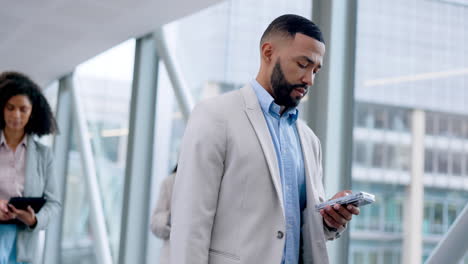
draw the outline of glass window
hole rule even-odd
[[[426,201],[424,205],[424,212],[423,229],[423,233],[425,234],[429,234],[431,233],[431,229],[433,213],[433,207],[431,202],[427,201]]]
[[[454,175],[458,176],[462,175],[462,169],[463,157],[462,153],[457,152],[453,152],[451,155],[451,160],[452,158],[451,165],[451,174]]]
[[[372,167],[377,168],[383,168],[385,163],[385,155],[386,145],[383,143],[373,143],[372,162]]]
[[[408,115],[406,111],[404,110],[393,108],[389,108],[389,123],[390,127],[389,128],[390,130],[399,131],[409,131],[409,126]]]
[[[369,153],[370,166],[381,169],[367,171],[369,181],[357,176],[352,184],[368,184],[366,190],[377,193],[383,190],[396,189],[385,196],[386,201],[383,209],[385,216],[385,230],[389,232],[399,232],[390,224],[396,216],[390,201],[402,200],[409,204],[406,192],[401,191],[407,187],[401,184],[401,173],[395,173],[395,169],[412,165],[411,149],[413,141],[409,140],[407,156],[401,155],[399,142],[407,142],[412,125],[415,110],[425,111],[426,122],[425,129],[426,135],[441,137],[468,137],[468,112],[466,106],[467,99],[466,88],[466,76],[458,76],[445,73],[465,69],[468,58],[468,45],[466,45],[466,28],[468,28],[468,9],[460,5],[447,4],[443,1],[428,1],[424,0],[404,1],[382,0],[378,1],[359,1],[357,13],[357,29],[355,75],[355,103],[365,102],[373,107],[374,123],[372,128],[395,131],[409,131],[402,133],[387,133],[387,131],[372,131],[372,149]],[[440,202],[458,191],[463,180],[445,176],[451,174],[468,176],[468,157],[459,147],[460,143],[446,138],[436,138],[432,141],[426,137],[428,144],[425,149],[415,150],[425,152],[424,172],[436,174],[430,176],[433,187],[424,189],[424,204],[415,204],[425,212],[422,225],[424,234],[421,243],[430,255],[432,249],[425,244],[436,244],[446,230],[445,225],[453,221],[455,210]],[[392,249],[385,237],[373,238],[359,236],[362,232],[355,232],[351,237],[351,246],[367,246],[370,251],[382,250],[382,256],[379,263],[390,261],[389,253],[383,253]],[[468,199],[466,194],[460,195],[455,199],[465,205]],[[363,222],[367,222],[366,218],[358,216],[354,220],[357,227]],[[404,237],[401,241],[392,241],[396,247],[403,251]],[[448,181],[460,180],[459,186]],[[457,39],[461,41],[447,41],[447,39]],[[370,260],[366,258],[363,263]]]
[[[438,150],[437,155],[437,172],[440,174],[448,174],[448,152],[444,150]]]
[[[386,166],[387,164],[387,169],[392,170],[398,170],[399,168],[397,162],[396,146],[388,144],[387,146],[386,144],[387,159]]]
[[[58,81],[55,81],[43,89],[44,96],[45,96],[48,102],[55,117],[57,117],[56,109],[57,109],[58,86]],[[40,142],[50,147],[52,147],[54,139],[54,135],[47,135],[49,136],[44,136],[40,138],[39,137]]]
[[[443,227],[444,211],[444,207],[442,203],[435,203],[434,208],[434,216],[432,225],[432,229],[433,233],[438,234],[440,234],[444,232]]]
[[[468,176],[468,155],[464,155],[464,156],[463,158],[465,167],[463,168],[465,168],[464,173],[465,176]]]
[[[424,251],[423,254],[422,259],[422,263],[425,263],[429,256],[430,252],[426,251]]]
[[[356,141],[354,147],[354,162],[359,165],[364,166],[368,165],[367,162],[367,157],[366,153],[367,147],[365,142],[360,141]]]
[[[394,261],[394,255],[392,251],[385,250],[384,252],[383,263],[384,264],[392,264],[396,263]]]
[[[394,262],[395,264],[399,264],[401,260],[401,248],[397,249],[394,253]]]
[[[370,207],[365,207],[361,208],[361,211],[359,217],[360,221],[351,221],[352,230],[373,230],[377,231],[378,230],[382,230],[383,224],[381,220],[381,210],[382,206],[380,201],[385,199],[377,199],[375,203]],[[376,197],[380,197],[382,196],[376,193]],[[357,188],[360,189],[362,188]]]
[[[357,104],[356,107],[356,126],[366,128],[370,128],[372,125],[372,112],[370,111],[370,107],[366,104]]]
[[[85,176],[79,152],[77,150],[76,129],[72,128],[72,135],[71,150],[69,154],[67,182],[65,191],[66,197],[63,206],[64,212],[62,230],[62,244],[61,259],[63,263],[68,263],[72,264],[79,263],[87,263],[91,264],[98,263],[96,257],[93,245],[92,225],[89,220],[90,212],[90,202],[86,184],[84,180]],[[80,211],[75,209],[80,207]]]
[[[368,263],[371,264],[378,264],[378,256],[377,252],[369,252],[368,255]]]
[[[459,138],[463,138],[465,133],[464,130],[464,124],[463,119],[458,117],[454,117],[452,120],[452,132],[453,136]]]
[[[468,138],[468,117],[463,117],[461,120],[462,125],[463,137],[464,139]]]
[[[113,48],[78,66],[74,75],[74,83],[77,93],[81,98],[82,106],[87,123],[88,134],[92,148],[103,209],[109,241],[113,258],[117,260],[120,238],[121,218],[125,169],[130,104],[133,75],[133,66],[135,47],[135,41],[131,39]],[[83,259],[94,259],[94,237],[91,231],[89,195],[76,142],[74,134],[70,156],[66,199],[64,208],[63,257],[72,263],[79,263]],[[76,126],[73,131],[77,133]],[[77,212],[76,208],[81,208]]]
[[[434,150],[426,148],[425,151],[425,169],[424,169],[426,173],[430,173],[434,172]]]
[[[385,219],[384,217],[385,225],[385,231],[388,232],[401,232],[402,214],[402,205],[401,200],[396,200],[392,197],[385,199]]]
[[[450,117],[446,115],[439,115],[438,118],[438,131],[437,135],[442,136],[451,136],[452,134],[450,130],[451,130],[449,126],[452,123]]]
[[[410,149],[408,146],[400,145],[388,145],[386,146],[387,150],[387,161],[388,169],[395,170],[402,170],[406,171],[409,170]]]
[[[448,225],[449,227],[454,222],[457,216],[457,206],[453,204],[449,204],[447,209]]]
[[[353,262],[354,264],[358,264],[365,263],[364,260],[364,256],[363,252],[355,251],[353,255]]]
[[[366,208],[368,212],[369,218],[369,220],[367,228],[370,230],[381,230],[382,221],[381,220],[381,202],[380,202],[377,200],[373,205],[372,207]]]
[[[47,99],[53,113],[54,112],[55,114],[57,107],[57,99],[59,86],[59,82],[58,81],[54,81],[43,90],[44,95],[46,98]]]
[[[365,230],[367,229],[367,225],[366,227],[368,220],[367,213],[363,211],[362,210],[360,214],[361,218],[360,221],[351,221],[352,229],[359,230]]]
[[[374,128],[379,129],[386,129],[388,128],[387,121],[387,111],[383,108],[375,108],[374,111]]]
[[[436,116],[432,113],[428,112],[426,115],[426,123],[425,125],[426,133],[430,135],[436,135]]]

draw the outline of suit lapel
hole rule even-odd
[[[309,249],[303,251],[304,263],[319,263],[328,264],[329,262],[325,244],[325,238],[323,230],[323,219],[321,215],[315,211],[315,206],[319,200],[319,190],[320,178],[317,174],[318,172],[316,155],[317,155],[313,148],[314,146],[312,142],[308,142],[312,139],[306,134],[306,124],[299,120],[298,119],[297,126],[302,147],[306,178],[307,190],[307,207],[303,213],[304,221],[303,231],[304,247]]]
[[[32,135],[29,135],[28,138],[27,150],[26,163],[25,179],[24,192],[24,196],[26,197],[30,196],[34,196],[34,191],[33,191],[36,184],[34,175],[36,175],[37,169],[37,156],[35,143]]]
[[[307,207],[311,206],[315,207],[316,201],[318,198],[318,194],[314,186],[315,182],[313,181],[314,177],[312,177],[315,170],[317,170],[316,165],[314,158],[313,149],[311,148],[311,144],[308,144],[307,139],[305,135],[304,129],[304,124],[299,120],[296,122],[301,144],[304,163],[305,173],[306,178],[307,202],[308,206]]]
[[[280,201],[280,204],[284,215],[283,197],[281,181],[276,153],[271,137],[265,118],[261,109],[256,95],[253,89],[250,85],[247,85],[240,90],[246,104],[245,111],[252,126],[253,127],[261,146],[266,159],[272,180],[277,194]]]

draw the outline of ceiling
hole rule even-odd
[[[154,30],[158,27],[182,17],[196,12],[215,3],[220,0],[80,0],[45,0],[41,1],[21,0],[2,1],[0,8],[0,71],[11,70],[24,72],[35,80],[41,85],[45,85],[54,80],[72,71],[77,65],[98,54],[130,38],[141,36]]]

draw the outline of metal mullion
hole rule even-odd
[[[184,118],[187,121],[189,117],[190,113],[194,106],[194,101],[191,95],[191,92],[186,84],[182,74],[176,60],[171,52],[167,42],[167,39],[163,28],[160,28],[154,33],[156,42],[156,46],[158,54],[166,67],[167,73],[172,84],[173,89],[180,108]]]
[[[136,40],[135,56],[129,126],[124,192],[118,264],[135,263],[146,263],[146,252],[148,241],[149,226],[148,215],[150,210],[151,184],[153,171],[154,151],[154,139],[156,115],[158,68],[159,59],[153,34],[149,34]]]
[[[340,1],[331,1],[313,0],[312,9],[312,20],[321,28],[325,38],[327,48],[327,52],[324,58],[324,65],[310,92],[315,95],[307,102],[305,117],[306,121],[315,132],[321,141],[323,147],[325,188],[328,196],[351,187],[352,150],[353,146],[353,119],[355,71],[357,12],[358,0]],[[349,239],[349,232],[345,232],[339,240],[329,246],[330,263],[348,263]]]
[[[62,262],[60,257],[63,225],[64,211],[64,207],[65,201],[69,159],[69,155],[72,137],[72,114],[71,97],[72,81],[73,75],[69,74],[59,80],[59,87],[56,114],[56,118],[59,130],[59,134],[55,135],[53,147],[54,155],[55,173],[59,194],[58,196],[62,204],[62,209],[60,212],[58,217],[52,220],[46,234],[46,241],[42,263],[47,264],[58,264]]]
[[[467,229],[466,224],[468,221],[468,206],[466,206],[461,213],[457,218],[443,238],[432,252],[428,259],[425,263],[428,264],[453,263],[456,263],[462,259],[465,255],[468,250],[468,243],[466,243],[466,235]]]
[[[91,229],[94,235],[95,250],[98,262],[101,264],[112,264],[112,259],[109,240],[106,225],[102,201],[101,199],[99,187],[91,143],[89,136],[87,121],[81,99],[82,99],[75,85],[71,85],[71,94],[73,109],[73,115],[76,128],[77,141],[83,168],[90,204],[91,213],[90,215]]]

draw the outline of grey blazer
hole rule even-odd
[[[266,122],[255,93],[249,84],[241,89],[208,100],[198,104],[191,114],[182,143],[178,169],[173,191],[171,213],[170,256],[171,264],[255,264],[259,263],[280,264],[283,255],[285,223],[281,183],[278,164],[273,143]],[[325,242],[338,237],[343,228],[333,232],[324,227],[322,216],[314,210],[315,205],[326,200],[323,186],[320,143],[310,128],[302,121],[298,120],[297,126],[302,147],[306,174],[307,196],[307,207],[304,211],[302,232],[303,242],[302,255],[304,264],[329,264]]]
[[[25,227],[18,230],[17,239],[17,262],[32,262],[35,254],[38,243],[38,234],[40,230],[46,229],[51,219],[57,216],[61,208],[61,204],[59,200],[57,185],[54,173],[52,150],[33,139],[33,136],[29,136],[28,140],[26,162],[26,171],[23,197],[36,197],[45,196],[46,202],[42,209],[36,214],[37,222],[36,228],[32,229]]]

